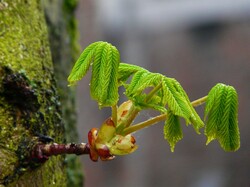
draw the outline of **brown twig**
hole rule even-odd
[[[40,143],[35,146],[32,152],[31,159],[37,162],[45,162],[51,156],[55,156],[61,154],[74,154],[79,155],[86,154],[90,154],[90,148],[88,143],[84,143],[76,144],[72,143],[66,144],[59,144],[55,143],[49,144],[44,144]]]

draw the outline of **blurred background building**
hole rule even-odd
[[[187,127],[183,124],[184,139],[177,144],[174,153],[170,152],[169,146],[163,137],[163,123],[146,129],[135,134],[139,148],[134,154],[118,158],[110,162],[92,163],[87,156],[82,156],[85,176],[85,187],[208,187],[250,187],[250,129],[249,122],[250,90],[250,0],[155,0],[80,0],[77,15],[80,32],[80,42],[83,48],[92,42],[101,40],[110,42],[119,49],[122,61],[144,67],[153,72],[158,72],[170,77],[176,78],[182,85],[192,101],[207,94],[211,87],[220,82],[234,86],[237,90],[239,95],[239,124],[241,135],[241,147],[237,152],[231,153],[224,152],[216,141],[205,146],[206,139],[203,134],[197,135],[191,126]],[[87,133],[93,127],[99,127],[110,114],[110,109],[99,110],[97,104],[90,99],[89,90],[90,74],[78,84],[78,97],[77,101],[78,111],[78,125],[81,141],[87,142]],[[147,111],[141,114],[139,121],[157,114]],[[203,106],[197,109],[202,113]]]

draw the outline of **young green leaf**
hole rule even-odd
[[[219,139],[219,141],[224,150],[229,151],[233,151],[237,150],[240,146],[240,141],[238,123],[237,115],[238,111],[238,99],[236,91],[233,87],[229,86],[228,87],[227,91],[228,90],[226,99],[224,112],[222,118],[222,123],[218,133]]]
[[[133,74],[139,71],[148,71],[143,68],[138,66],[125,63],[120,63],[118,73],[118,82],[121,84],[127,81],[128,78]]]
[[[148,71],[139,71],[135,73],[127,89],[126,90],[126,95],[130,97],[135,97],[133,96],[141,95],[142,91],[146,89],[147,88],[156,86],[156,85],[161,83],[161,79],[162,75],[157,73],[152,73]]]
[[[207,102],[205,109],[205,118],[206,122],[205,133],[208,139],[207,144],[214,139],[218,139],[221,146],[225,151],[236,151],[240,146],[240,139],[239,132],[237,115],[238,109],[238,98],[236,90],[232,86],[228,86],[223,84],[218,84],[212,88],[208,95]]]
[[[183,134],[181,129],[179,117],[175,115],[170,111],[167,114],[167,120],[165,121],[164,130],[164,137],[169,143],[171,148],[171,152],[174,152],[175,144],[183,138]]]
[[[199,129],[204,126],[202,121],[192,106],[187,95],[184,90],[181,86],[175,79],[166,77],[160,74],[156,73],[152,73],[144,69],[142,70],[134,70],[136,71],[131,81],[127,86],[126,93],[125,93],[130,99],[134,101],[135,104],[141,108],[150,108],[158,110],[162,112],[162,108],[168,106],[169,109],[176,115],[184,118],[188,124],[192,123],[197,133],[199,133]],[[156,88],[155,87],[159,86],[159,89],[156,90],[155,95],[162,99],[156,102],[152,103],[153,102],[149,103],[144,99],[142,91],[150,87]],[[132,70],[131,72],[130,76],[132,74]],[[123,77],[128,77],[127,75]]]
[[[82,52],[82,53],[79,58],[76,62],[68,78],[68,81],[70,86],[75,84],[75,83],[83,78],[87,72],[93,60],[95,53],[95,49],[98,45],[103,42],[96,42],[91,44]]]
[[[206,123],[205,129],[205,133],[207,137],[207,143],[205,144],[208,144],[213,140],[217,138],[218,126],[221,122],[221,117],[223,114],[225,99],[226,97],[222,95],[225,95],[225,86],[222,84],[218,84],[212,88],[208,94],[204,115],[205,116],[204,119]]]
[[[120,55],[117,49],[109,43],[99,41],[101,42],[96,42],[88,46],[83,52],[80,57],[77,61],[72,70],[68,78],[69,83],[71,85],[80,80],[87,72],[91,64],[92,66],[92,73],[90,86],[90,90],[92,98],[96,100],[100,107],[111,106],[115,105],[117,103],[119,95],[118,94],[118,69],[120,61]]]
[[[190,123],[190,118],[192,114],[192,112],[188,103],[188,100],[177,90],[173,84],[173,79],[165,77],[166,78],[162,79],[163,99],[163,103],[164,105],[167,104],[169,108],[173,113],[175,115],[182,117],[189,123]]]
[[[115,47],[110,44],[105,44],[101,46],[96,48],[96,53],[92,68],[92,74],[90,87],[91,95],[93,98],[99,102],[99,106],[101,107],[114,105],[118,100],[118,69],[120,58],[120,57],[119,53]]]
[[[175,88],[181,95],[185,97],[190,109],[190,110],[192,113],[189,119],[195,130],[198,134],[200,134],[199,130],[204,127],[204,124],[200,117],[195,110],[190,101],[185,91],[182,87],[179,82],[174,79],[172,79],[173,84]]]
[[[225,89],[226,87],[222,84],[218,84],[212,88],[209,93],[208,96],[205,108],[205,123],[206,121],[205,133],[208,139],[207,140],[207,144],[211,142],[213,140],[217,138],[218,134],[219,126],[221,123],[221,118],[223,114],[225,100],[226,98],[226,93]]]

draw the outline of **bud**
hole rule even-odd
[[[109,149],[107,145],[101,143],[97,143],[98,138],[100,134],[97,128],[93,128],[89,131],[88,135],[88,139],[90,150],[90,159],[95,162],[97,162],[99,157],[100,157],[101,160],[105,161],[114,159],[114,156],[111,154]],[[105,126],[102,126],[104,131],[107,127],[109,131],[110,130],[106,123],[105,122]],[[102,136],[101,138],[103,138]],[[100,142],[100,139],[99,140]]]
[[[105,144],[109,142],[115,135],[116,131],[115,125],[111,118],[108,118],[102,125],[100,128],[99,132],[98,130],[97,140],[96,138],[96,143]]]
[[[124,155],[129,154],[133,152],[137,149],[137,145],[135,145],[136,142],[134,137],[130,134],[124,136],[117,134],[116,133],[116,129],[114,125],[114,123],[111,118],[108,118],[102,125],[99,132],[97,128],[93,128],[89,131],[88,136],[89,145],[90,149],[90,157],[92,161],[97,161],[100,156],[101,160],[105,161],[114,159],[116,157],[113,155]]]
[[[101,160],[105,161],[114,159],[115,158],[110,152],[110,150],[107,145],[101,144],[96,144],[96,149],[98,153],[98,156],[99,154]]]
[[[99,161],[98,160],[99,155],[98,154],[95,148],[95,143],[97,136],[98,130],[97,128],[93,128],[89,131],[88,136],[89,147],[90,149],[90,153],[89,155],[91,160],[95,162]]]
[[[110,142],[109,145],[110,153],[114,155],[124,155],[129,154],[133,152],[138,148],[136,144],[135,138],[130,134],[129,134],[125,136],[120,135],[116,135]]]
[[[130,109],[133,104],[132,105],[132,101],[129,100],[125,102],[120,105],[117,111],[117,115],[118,119],[117,118],[118,124],[123,121],[124,121],[124,120],[128,114],[129,109]]]

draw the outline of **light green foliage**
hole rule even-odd
[[[153,73],[141,67],[124,63],[120,63],[119,53],[115,47],[105,42],[95,42],[86,48],[76,63],[68,79],[71,85],[73,84],[84,76],[93,62],[92,75],[90,89],[92,97],[98,101],[99,105],[106,106],[112,106],[112,115],[113,119],[119,119],[114,136],[121,135],[126,135],[156,123],[161,120],[165,120],[164,132],[164,136],[171,146],[171,151],[174,151],[175,144],[183,138],[180,122],[180,117],[185,119],[187,125],[192,124],[196,132],[200,135],[200,129],[205,125],[195,110],[193,106],[197,106],[205,102],[206,98],[208,99],[205,112],[207,120],[207,125],[205,131],[208,138],[208,143],[217,137],[223,149],[227,151],[236,150],[239,148],[239,131],[237,121],[237,94],[233,87],[219,84],[211,90],[208,96],[201,99],[198,104],[191,103],[185,91],[178,81],[173,78],[170,78],[158,73]],[[135,125],[131,125],[138,112],[145,109],[149,109],[158,110],[162,114],[152,119]],[[117,114],[116,107],[118,99],[118,86],[124,86],[126,95],[132,104],[129,108]]]
[[[157,110],[163,113],[170,114],[171,119],[167,118],[165,127],[164,128],[164,135],[166,139],[167,139],[171,146],[171,150],[173,151],[175,145],[182,137],[181,129],[180,128],[179,117],[183,117],[186,121],[187,125],[192,123],[197,133],[199,133],[199,129],[204,126],[204,124],[194,109],[186,93],[179,83],[179,82],[172,78],[169,78],[157,73],[152,73],[142,68],[137,67],[133,65],[129,69],[130,65],[123,65],[119,70],[122,74],[123,83],[125,80],[125,76],[128,80],[129,76],[127,75],[132,75],[134,73],[133,77],[130,83],[126,85],[126,90],[125,95],[131,100],[138,106],[142,109],[149,108]],[[145,99],[147,99],[147,94],[142,94],[144,90],[151,87],[155,88],[159,87],[155,93],[149,101],[145,102]],[[168,110],[166,109],[166,105],[168,106]],[[129,72],[126,74],[125,72]]]
[[[129,99],[133,100],[136,104],[143,108],[152,108],[161,112],[167,113],[165,106],[168,105],[169,110],[173,111],[173,114],[184,118],[188,124],[192,123],[197,133],[199,133],[199,129],[204,126],[202,121],[194,109],[186,93],[179,83],[179,82],[172,78],[169,78],[157,73],[152,73],[142,68],[141,67],[141,71],[138,67],[136,69],[134,65],[131,65],[131,70],[129,70],[129,65],[123,66],[120,68],[119,66],[119,72],[123,73],[122,79],[125,80],[124,77],[127,77],[135,72],[135,73],[129,85],[126,86],[126,95]],[[154,96],[146,103],[145,102],[146,95],[141,93],[146,89],[152,87],[156,88],[158,85],[159,87]],[[124,74],[125,70],[129,72],[128,74]]]
[[[90,66],[93,59],[94,54],[95,50],[95,47],[101,42],[97,42],[90,45],[84,50],[75,64],[68,78],[68,80],[70,84],[71,85],[76,84],[74,83],[78,81],[84,76],[85,76]]]
[[[139,71],[146,71],[148,70],[144,69],[141,67],[134,65],[124,63],[120,63],[119,68],[118,76],[118,80],[120,84],[124,84],[131,75]]]
[[[118,75],[118,68],[120,61],[120,56],[118,51],[115,47],[110,44],[106,42],[95,42],[87,47],[80,56],[73,68],[68,78],[70,85],[74,84],[82,78],[88,71],[90,66],[92,65],[92,74],[90,86],[91,95],[94,99],[98,101],[100,107],[111,106],[117,103],[118,99],[118,83],[117,79]]]
[[[198,134],[200,134],[199,129],[204,127],[204,123],[203,122],[195,110],[190,101],[186,93],[182,87],[179,82],[174,79],[172,79],[172,80],[174,87],[176,90],[181,96],[186,98],[186,101],[189,106],[189,110],[191,111],[191,116],[190,114],[189,120],[185,120],[187,121],[187,124],[192,124],[195,130]]]
[[[170,109],[173,113],[175,115],[183,117],[188,122],[186,123],[190,123],[189,117],[190,118],[192,114],[192,110],[191,112],[188,102],[190,102],[175,88],[173,83],[176,81],[173,81],[173,80],[165,78],[164,80],[163,78],[163,92],[164,104],[167,103]]]
[[[170,111],[169,113],[168,111],[167,119],[164,126],[164,138],[169,142],[171,149],[172,153],[174,151],[175,145],[177,142],[183,138],[183,134],[181,129],[179,117],[175,115]]]
[[[240,137],[239,132],[237,115],[238,111],[238,99],[236,90],[232,86],[228,86],[223,84],[218,84],[213,87],[209,93],[205,110],[205,118],[206,124],[205,133],[208,139],[207,144],[213,140],[217,138],[221,146],[225,151],[233,151],[237,150],[240,146]]]
[[[129,85],[126,90],[126,95],[130,97],[134,97],[140,95],[141,95],[142,91],[146,89],[147,88],[156,86],[157,84],[161,84],[161,76],[160,74],[152,73],[148,71],[143,70],[135,73]]]

